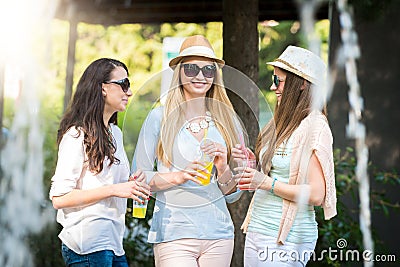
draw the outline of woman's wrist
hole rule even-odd
[[[227,186],[233,181],[234,181],[232,172],[230,170],[229,165],[226,165],[224,170],[221,173],[217,168],[217,176],[216,178],[218,185],[223,186]]]
[[[274,192],[275,186],[277,179],[276,177],[272,179],[271,177],[272,180],[271,185],[269,192],[270,190],[270,193],[275,194]]]
[[[180,171],[175,173],[177,175],[173,175],[171,181],[172,184],[176,186],[176,185],[180,185],[184,179],[184,172],[182,171]]]
[[[223,165],[222,168],[218,168],[216,165],[217,169],[218,176],[220,176],[224,175],[225,172],[229,170],[230,170],[229,166],[227,163],[224,167]]]
[[[266,175],[263,184],[264,190],[268,191],[273,194],[275,194],[275,193],[277,178],[273,178]]]
[[[273,182],[272,178],[267,175],[265,175],[265,178],[262,184],[261,189],[265,190],[266,191],[270,191],[272,186],[272,180]]]
[[[116,188],[115,184],[109,184],[111,185],[106,185],[104,188],[104,189],[106,193],[107,197],[113,197],[117,196],[116,193],[115,186]]]

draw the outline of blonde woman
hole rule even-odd
[[[155,266],[186,266],[230,266],[234,242],[234,228],[226,204],[224,196],[234,190],[236,185],[228,164],[233,144],[238,143],[241,129],[225,90],[220,69],[224,64],[223,60],[217,58],[208,40],[204,36],[197,35],[186,38],[181,47],[179,55],[170,61],[170,66],[174,71],[170,89],[167,95],[165,106],[153,109],[149,114],[141,130],[132,165],[133,172],[139,168],[145,171],[152,192],[156,192],[156,201],[148,241],[154,244]],[[208,184],[203,182],[211,172],[205,170],[207,163],[200,158],[202,153],[214,156],[211,180]],[[209,140],[208,145],[201,142],[205,139]],[[153,170],[156,162],[157,169]]]
[[[336,195],[332,148],[333,138],[322,103],[321,92],[324,81],[325,65],[321,59],[310,51],[299,47],[289,46],[275,61],[267,63],[274,66],[273,82],[269,90],[276,92],[277,103],[273,120],[261,131],[256,148],[256,153],[251,155],[258,158],[261,172],[250,168],[237,168],[243,172],[239,180],[238,188],[242,190],[256,190],[242,228],[246,234],[244,265],[248,267],[283,266],[305,266],[314,250],[318,236],[317,223],[315,217],[314,206],[323,206],[325,219],[329,219],[336,215]],[[246,156],[238,147],[233,149],[234,158],[242,158]]]

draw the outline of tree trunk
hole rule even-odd
[[[258,89],[254,82],[258,80],[258,51],[259,47],[258,40],[258,0],[223,0],[223,56],[227,66],[224,69],[224,79],[229,97],[236,111],[245,125],[249,137],[250,147],[254,147],[255,141],[259,132],[258,123]],[[246,192],[238,202],[229,205],[229,209],[235,226],[235,246],[231,266],[236,267],[243,266],[244,235],[240,229],[242,223],[246,214],[251,197],[251,194]],[[228,81],[227,77],[236,77],[240,76],[241,82],[236,82]],[[243,72],[233,76],[228,74],[236,70]],[[246,88],[240,88],[239,94],[233,87],[241,87],[242,84]]]
[[[72,95],[73,80],[75,64],[75,54],[76,44],[78,36],[77,29],[78,23],[75,19],[71,19],[70,21],[68,48],[67,64],[66,77],[66,83],[64,99],[64,114],[65,112],[71,99]]]
[[[2,181],[3,177],[3,171],[1,163],[2,161],[1,157],[2,153],[1,154],[4,145],[5,145],[5,138],[3,135],[3,122],[4,102],[4,92],[5,88],[4,84],[5,72],[4,74],[5,69],[5,65],[1,62],[0,63],[0,182]],[[3,139],[4,137],[4,141]]]

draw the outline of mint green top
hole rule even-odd
[[[277,238],[282,215],[282,210],[283,200],[282,198],[264,190],[259,189],[255,191],[255,196],[251,219],[248,228],[248,232],[255,232],[270,236]],[[315,214],[313,206],[308,205],[306,209],[299,210],[286,240],[286,241],[294,243],[303,243],[316,241],[318,236],[317,223],[315,219]],[[290,165],[292,150],[292,141],[290,137],[288,141],[283,143],[276,151],[272,159],[272,165],[270,175],[272,178],[276,178],[278,182],[288,183],[289,179]]]

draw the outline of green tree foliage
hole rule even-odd
[[[130,78],[132,82],[132,90],[134,95],[131,99],[128,111],[138,115],[135,119],[120,113],[120,125],[128,128],[128,135],[133,129],[133,136],[137,137],[138,127],[131,126],[131,121],[135,125],[140,125],[153,103],[160,97],[160,84],[159,77],[152,78],[162,72],[162,44],[163,38],[173,36],[180,37],[198,34],[204,34],[212,43],[218,55],[222,57],[222,23],[211,22],[206,24],[188,24],[184,23],[155,25],[127,24],[107,27],[100,25],[78,24],[78,38],[76,46],[73,90],[85,68],[94,60],[101,57],[109,57],[118,59],[124,62],[130,71]],[[43,115],[49,125],[44,128],[46,136],[55,136],[59,121],[62,115],[65,84],[69,25],[66,21],[54,20],[51,33],[52,39],[49,81],[43,88],[43,100],[42,105]],[[46,165],[48,170],[46,174],[47,180],[54,169],[56,156],[47,154],[49,161]],[[55,138],[45,139],[49,140],[50,152],[55,150],[50,143]],[[133,153],[134,144],[128,144],[129,152]],[[9,110],[6,117],[11,118],[13,110]],[[152,85],[148,86],[149,80],[154,81]]]

